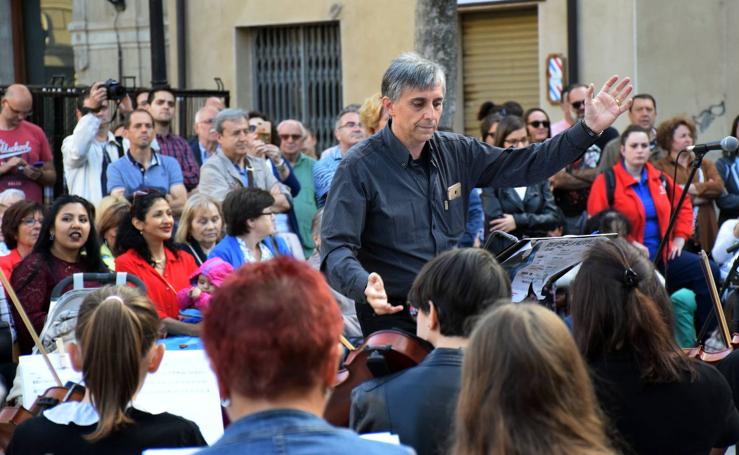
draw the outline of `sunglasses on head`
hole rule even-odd
[[[143,188],[133,192],[131,198],[131,213],[133,213],[135,207],[137,202],[138,201],[147,196],[153,194],[161,194],[163,198],[164,196],[162,193],[156,189],[152,188]]]
[[[550,122],[548,121],[532,121],[527,124],[535,128],[546,127],[544,128],[549,128],[550,126]]]

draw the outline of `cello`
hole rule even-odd
[[[346,340],[341,341],[350,351],[344,363],[344,367],[338,371],[323,417],[334,426],[348,427],[351,404],[351,392],[355,387],[368,380],[392,374],[414,366],[421,362],[433,348],[430,343],[422,339],[399,330],[390,329],[373,332],[359,348],[354,349]]]
[[[67,401],[82,401],[85,395],[85,388],[72,382],[63,385],[49,358],[47,353],[26,313],[2,270],[0,270],[0,284],[2,284],[25,325],[57,385],[48,389],[37,398],[29,410],[25,409],[20,403],[14,406],[4,406],[0,411],[0,448],[4,452],[13,436],[16,426],[38,415],[45,410]]]

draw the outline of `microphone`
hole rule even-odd
[[[714,141],[703,144],[689,146],[685,149],[690,152],[694,152],[698,154],[703,154],[713,150],[722,150],[726,152],[735,152],[739,147],[739,140],[732,136],[728,136],[719,141]]]

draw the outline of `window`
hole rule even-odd
[[[300,120],[317,135],[316,151],[319,152],[335,143],[333,133],[335,117],[342,109],[341,78],[341,52],[339,27],[337,23],[278,27],[265,27],[254,30],[253,63],[253,97],[256,109],[269,115],[277,122],[291,117]]]

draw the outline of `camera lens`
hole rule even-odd
[[[126,96],[126,89],[117,81],[112,79],[108,79],[104,84],[106,90],[106,94],[108,99],[117,101],[120,100]]]

